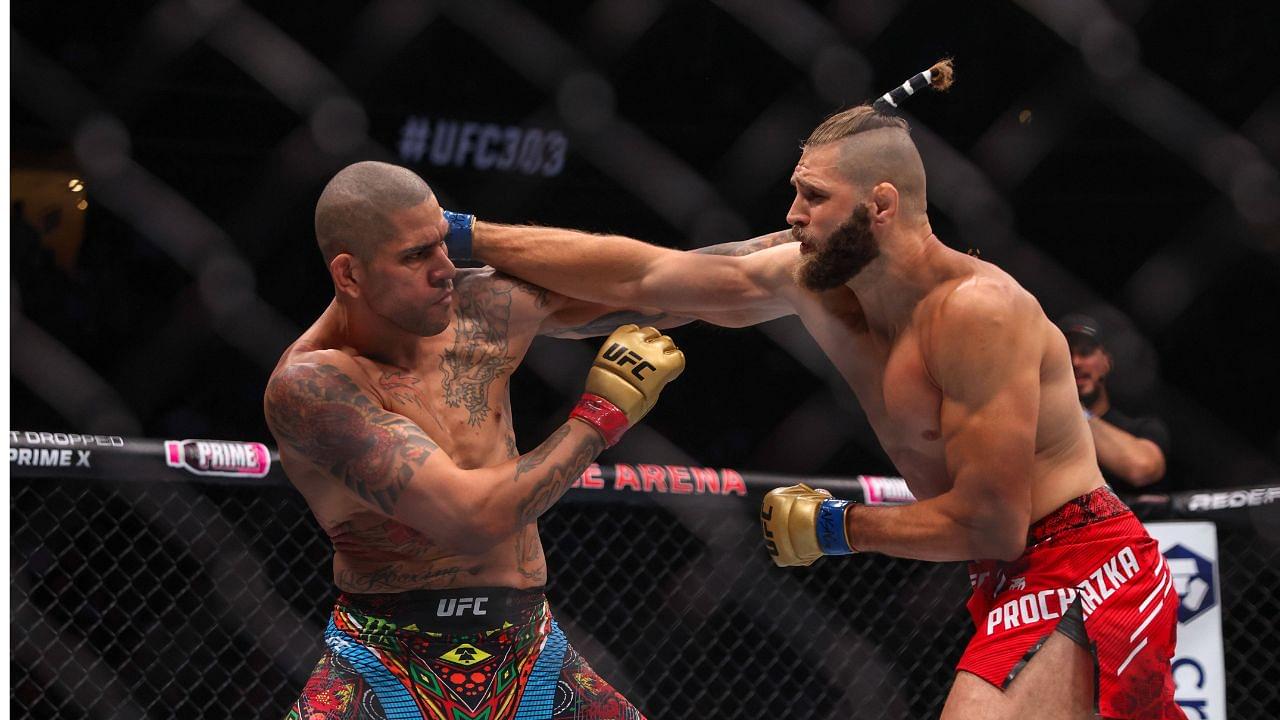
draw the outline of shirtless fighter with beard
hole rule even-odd
[[[809,565],[822,555],[874,552],[932,561],[969,561],[974,590],[968,606],[977,629],[961,660],[942,718],[1182,718],[1173,700],[1169,660],[1174,646],[1177,599],[1158,546],[1129,510],[1104,485],[1076,394],[1067,342],[1030,294],[1005,272],[988,263],[948,248],[933,234],[927,214],[925,170],[906,123],[880,102],[848,109],[825,120],[807,139],[791,179],[797,193],[787,216],[790,242],[740,258],[682,253],[623,238],[547,228],[475,224],[475,255],[504,271],[567,295],[619,306],[650,306],[723,324],[727,312],[738,326],[795,313],[855,392],[883,446],[920,502],[900,507],[860,507],[800,484],[770,492],[761,508],[766,544],[779,566]],[[950,67],[940,63],[882,99],[890,105],[929,85],[949,83]]]

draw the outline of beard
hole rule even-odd
[[[1082,406],[1087,409],[1093,406],[1099,399],[1102,393],[1102,387],[1100,383],[1095,383],[1093,391],[1086,393],[1083,392],[1079,393],[1079,399]]]
[[[367,303],[371,311],[403,332],[421,337],[431,337],[439,334],[449,327],[452,316],[452,305],[427,304],[423,305],[405,303],[402,298],[374,286],[368,289]]]
[[[450,324],[450,316],[447,309],[428,308],[424,311],[410,310],[401,310],[381,315],[387,320],[404,332],[421,337],[429,337],[437,335],[444,331]]]
[[[820,292],[839,287],[854,277],[880,254],[879,243],[872,234],[868,205],[860,204],[853,211],[849,219],[836,228],[819,249],[809,255],[802,257],[794,272],[795,281],[802,287],[811,291]],[[803,231],[797,229],[792,232],[797,239],[814,247],[818,246]]]

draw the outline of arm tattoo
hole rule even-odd
[[[514,284],[515,289],[533,296],[535,308],[545,308],[549,303],[549,291],[545,288],[533,284],[514,277],[502,275],[503,278],[507,279]]]
[[[608,313],[581,325],[573,327],[552,328],[544,331],[540,334],[552,337],[577,339],[607,335],[613,332],[618,326],[632,323],[643,326],[674,322],[681,325],[691,319],[679,318],[663,313],[648,315],[638,312],[625,310]]]
[[[567,461],[551,467],[542,472],[543,478],[520,505],[518,522],[526,527],[515,536],[516,569],[526,578],[536,582],[546,582],[546,568],[544,555],[536,528],[536,519],[561,497],[573,480],[578,477],[603,449],[603,441],[594,433],[590,433]],[[570,428],[566,423],[536,449],[518,460],[514,480],[519,483],[523,475],[528,480],[530,474],[537,473],[569,434]]]
[[[534,485],[524,500],[518,506],[519,516],[518,520],[521,525],[533,522],[554,504],[564,493],[572,483],[604,449],[604,440],[595,432],[587,433],[572,452],[571,456],[565,460],[545,468],[541,468],[554,449],[560,445],[570,432],[565,424],[535,451],[523,457],[517,463],[516,482],[520,481],[522,475],[533,475]]]
[[[542,465],[550,455],[560,444],[571,430],[567,424],[562,426],[557,430],[544,442],[528,454],[519,458],[517,462],[513,482],[519,482],[522,476]]]
[[[443,391],[446,404],[451,407],[465,407],[468,412],[468,424],[474,426],[482,424],[490,413],[489,390],[492,384],[514,367],[517,357],[508,354],[512,293],[516,286],[514,282],[487,280],[479,277],[455,284],[457,303],[455,312],[454,343],[444,352],[441,362]]]
[[[720,244],[693,249],[692,252],[715,255],[736,256],[743,256],[781,244],[793,241],[792,235],[788,232],[778,232],[747,240]]]
[[[389,412],[372,401],[348,375],[330,365],[295,364],[274,375],[267,386],[265,404],[268,424],[279,441],[338,479],[365,501],[389,516],[393,513],[400,496],[415,472],[438,447],[418,426],[403,416]]]

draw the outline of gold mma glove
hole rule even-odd
[[[644,417],[654,405],[662,389],[683,372],[685,357],[671,339],[652,327],[640,328],[633,324],[620,326],[607,338],[589,371],[584,394],[569,416],[589,423],[599,431],[609,447],[615,444],[625,431]]]
[[[823,555],[855,553],[848,540],[845,524],[845,515],[850,502],[845,500],[835,500],[827,490],[816,490],[802,483],[797,485],[775,489],[766,494],[762,504],[761,519],[767,548],[777,566],[808,566]]]

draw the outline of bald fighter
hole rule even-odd
[[[933,233],[927,213],[926,173],[906,122],[886,111],[913,91],[949,84],[950,65],[941,64],[915,77],[878,104],[853,107],[830,117],[810,134],[790,180],[797,193],[786,218],[792,230],[770,236],[795,240],[747,256],[731,257],[676,252],[622,237],[480,223],[475,226],[475,254],[505,271],[563,293],[608,304],[654,306],[669,312],[744,325],[795,313],[848,382],[882,443],[919,502],[901,507],[859,507],[803,485],[771,491],[761,508],[766,543],[779,566],[809,565],[821,556],[868,552],[933,561],[970,561],[974,590],[968,605],[977,629],[963,655],[942,718],[1179,718],[1168,664],[1174,644],[1176,598],[1156,543],[1102,481],[1088,427],[1079,409],[1067,343],[1032,296],[999,267],[946,247]]]
[[[285,351],[265,390],[265,413],[285,470],[334,544],[334,578],[340,593],[325,634],[326,651],[287,717],[305,720],[348,718],[607,718],[632,720],[642,716],[573,650],[552,618],[543,591],[548,574],[536,523],[602,450],[650,411],[661,389],[683,370],[684,356],[656,329],[624,325],[612,333],[588,374],[586,391],[566,422],[529,454],[516,453],[507,380],[537,334],[592,335],[603,317],[614,327],[623,316],[613,309],[577,302],[486,269],[457,271],[446,254],[447,221],[429,186],[408,169],[365,161],[345,168],[326,185],[315,210],[316,235],[335,288],[335,298],[315,323]]]

